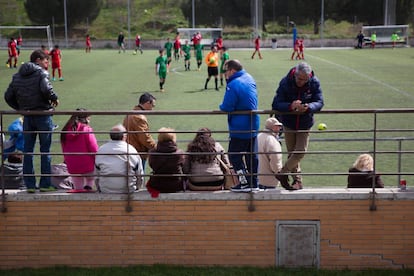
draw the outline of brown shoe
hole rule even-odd
[[[280,182],[282,187],[286,189],[287,190],[293,190],[292,186],[289,184],[289,180],[288,175],[276,174],[275,176]]]

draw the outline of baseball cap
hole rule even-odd
[[[266,129],[270,129],[274,126],[276,125],[281,126],[282,126],[282,122],[281,124],[276,118],[270,117],[272,118],[268,118],[265,123],[265,127]]]

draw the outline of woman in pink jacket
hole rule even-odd
[[[89,124],[90,116],[86,113],[79,113],[72,116],[65,125],[63,129],[60,137],[62,149],[64,156],[64,162],[66,163],[69,174],[83,174],[86,176],[72,176],[74,187],[74,189],[81,190],[79,189],[92,190],[95,177],[93,177],[95,160],[95,154],[98,149],[97,141],[92,129]],[[76,111],[86,111],[84,108],[80,108]]]

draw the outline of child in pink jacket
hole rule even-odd
[[[95,177],[93,177],[95,160],[95,154],[98,149],[97,141],[92,128],[89,124],[90,116],[86,113],[82,113],[80,114],[72,115],[63,128],[60,138],[62,150],[64,155],[64,162],[66,163],[69,174],[85,174],[85,176],[72,176],[74,187],[74,189],[80,190],[79,189],[91,190],[94,185],[94,181]],[[87,111],[84,109],[80,108],[76,111]]]

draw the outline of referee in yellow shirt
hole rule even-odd
[[[212,75],[215,79],[215,90],[219,92],[218,85],[218,77],[219,71],[218,73],[219,58],[218,51],[216,46],[212,46],[210,51],[206,57],[205,61],[208,67],[208,76],[206,80],[204,89],[207,89],[207,85]]]

